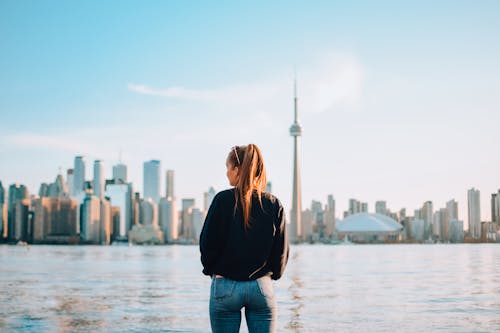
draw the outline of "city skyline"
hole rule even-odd
[[[132,195],[138,193],[143,200],[151,199],[158,204],[160,199],[189,200],[195,200],[197,208],[207,211],[210,202],[215,194],[224,189],[216,189],[211,185],[201,193],[202,200],[197,199],[200,194],[191,194],[185,197],[178,197],[174,192],[174,169],[162,168],[160,160],[149,160],[142,163],[142,173],[144,178],[151,178],[150,171],[154,170],[154,189],[159,191],[157,200],[146,194],[144,188],[140,189],[133,181],[124,182],[125,177],[117,178],[117,169],[122,175],[128,172],[128,166],[122,162],[109,166],[113,171],[108,177],[104,169],[102,160],[96,160],[91,163],[87,163],[84,155],[77,155],[74,160],[74,167],[66,170],[66,176],[61,169],[55,176],[53,181],[43,182],[33,189],[21,182],[7,184],[0,179],[0,183],[6,191],[3,195],[8,200],[7,190],[10,185],[16,185],[25,186],[31,196],[38,197],[43,191],[43,196],[51,196],[51,186],[57,185],[57,192],[66,192],[72,198],[80,200],[85,196],[85,191],[90,190],[90,194],[100,197],[109,196],[108,192],[111,187],[115,186],[133,189]],[[343,219],[345,214],[353,215],[353,205],[358,205],[357,212],[371,212],[381,214],[389,213],[398,214],[401,210],[405,211],[405,216],[413,217],[419,219],[420,213],[427,224],[432,218],[432,213],[439,213],[440,208],[449,210],[452,218],[462,220],[469,230],[469,219],[473,218],[478,229],[481,222],[497,222],[492,219],[493,210],[496,210],[496,202],[491,202],[492,196],[496,198],[500,188],[493,193],[484,195],[488,200],[488,206],[484,207],[481,205],[480,194],[481,190],[473,187],[466,190],[467,199],[466,204],[468,209],[464,212],[460,212],[458,208],[459,204],[453,197],[443,204],[435,203],[431,200],[423,200],[421,205],[414,207],[394,207],[382,197],[373,202],[366,200],[359,196],[350,197],[345,205],[346,209],[339,209],[339,201],[334,193],[330,193],[324,198],[314,198],[309,202],[301,203],[301,212],[308,210],[315,210],[319,207],[327,210],[333,207],[336,219]],[[79,167],[85,169],[89,167],[95,171],[85,178],[86,171],[78,171],[83,177],[80,182],[83,186],[87,183],[92,187],[79,192],[75,190],[79,185],[69,185],[75,180],[69,180],[67,176],[74,174],[74,170]],[[480,211],[486,211],[487,218],[482,220]],[[292,222],[290,209],[287,213],[288,223]],[[411,214],[418,211],[419,216]],[[96,174],[96,164],[99,170]],[[474,232],[479,235],[479,229]],[[96,191],[95,184],[99,184]],[[153,170],[150,164],[154,165]],[[165,175],[165,180],[161,175]],[[470,199],[472,194],[474,199]]]
[[[481,191],[481,220],[489,220],[490,195],[496,192],[500,183],[496,128],[500,118],[498,89],[500,46],[497,42],[499,4],[490,2],[421,2],[409,5],[386,2],[374,4],[295,3],[199,4],[195,7],[179,2],[151,2],[146,5],[119,2],[0,2],[0,39],[3,46],[0,56],[0,179],[4,184],[21,183],[34,191],[41,182],[52,182],[59,168],[71,168],[74,155],[84,155],[87,160],[85,175],[92,175],[90,161],[102,160],[106,177],[110,179],[110,167],[120,161],[129,167],[128,179],[139,189],[143,189],[141,163],[153,159],[161,160],[168,169],[176,170],[177,198],[195,197],[197,203],[203,202],[202,193],[212,185],[218,190],[228,187],[224,172],[224,161],[232,145],[253,142],[261,146],[275,193],[290,211],[292,195],[292,143],[288,133],[293,105],[293,67],[297,70],[302,124],[306,130],[301,140],[302,202],[323,201],[333,192],[340,212],[346,210],[349,197],[372,203],[384,199],[392,210],[420,208],[425,201],[432,201],[435,207],[443,207],[453,197],[458,203],[459,216],[467,217],[467,190],[474,187]]]

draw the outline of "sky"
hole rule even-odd
[[[0,179],[5,187],[13,183],[25,184],[36,194],[41,182],[52,182],[60,170],[72,168],[75,155],[84,155],[87,163],[87,179],[91,180],[93,160],[103,159],[106,176],[111,179],[112,166],[120,160],[129,167],[129,177],[137,191],[142,192],[142,162],[155,158],[162,162],[162,193],[165,192],[165,170],[174,169],[176,198],[194,198],[201,209],[203,194],[211,185],[218,191],[229,187],[225,175],[225,159],[232,146],[255,143],[262,149],[274,193],[290,210],[292,182],[292,140],[288,130],[293,121],[293,83],[296,76],[300,122],[304,130],[300,143],[303,208],[309,207],[312,199],[326,203],[327,194],[334,194],[339,218],[347,208],[349,197],[368,203],[373,212],[376,200],[384,200],[393,212],[405,207],[409,215],[429,199],[437,210],[453,198],[459,202],[459,218],[467,222],[467,190],[474,187],[481,191],[481,219],[491,220],[490,196],[500,188],[499,126],[500,122],[500,1],[250,1],[1,1],[0,6]]]

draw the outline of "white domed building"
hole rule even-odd
[[[336,228],[339,239],[345,239],[345,237],[354,242],[367,243],[378,243],[398,240],[403,229],[402,225],[393,219],[385,215],[370,213],[358,213],[349,216],[338,222],[337,221]]]

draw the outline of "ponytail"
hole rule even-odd
[[[256,191],[257,196],[260,203],[262,206],[261,193],[265,190],[267,183],[267,177],[263,159],[260,149],[255,144],[250,144],[246,146],[239,146],[233,147],[229,155],[229,158],[233,165],[239,167],[239,174],[238,181],[235,187],[235,213],[238,206],[240,206],[242,210],[245,229],[250,228],[250,215],[252,204],[252,197],[253,191]]]

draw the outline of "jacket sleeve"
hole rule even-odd
[[[199,245],[200,245],[201,260],[203,267],[203,274],[211,276],[210,275],[214,274],[214,270],[217,260],[220,255],[223,245],[220,241],[222,237],[222,228],[223,224],[220,200],[220,196],[215,196],[209,209],[201,232]]]
[[[287,236],[286,223],[286,219],[283,207],[280,204],[277,216],[276,225],[277,226],[275,235],[274,240],[273,249],[271,254],[271,258],[272,280],[278,280],[283,274],[288,260],[289,252],[289,246]]]

